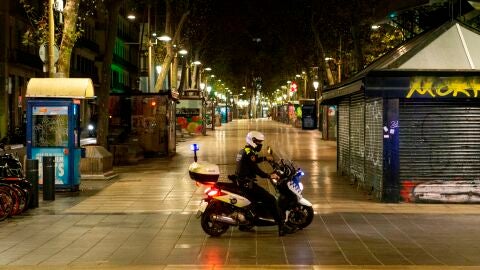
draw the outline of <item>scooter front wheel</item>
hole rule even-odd
[[[287,218],[287,224],[291,226],[298,227],[296,228],[302,229],[310,225],[313,220],[314,215],[314,211],[312,207],[307,206],[303,205],[298,205],[290,209],[290,211]]]
[[[229,209],[219,202],[213,201],[207,207],[201,217],[201,224],[203,231],[211,236],[217,237],[220,236],[224,233],[229,229],[230,225],[223,222],[218,221],[214,220],[213,216],[225,216],[229,214]]]

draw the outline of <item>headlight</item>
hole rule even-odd
[[[89,131],[93,131],[94,129],[94,125],[90,124],[89,123],[87,127]]]

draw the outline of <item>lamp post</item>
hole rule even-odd
[[[225,123],[228,123],[228,91],[229,90],[225,91],[225,111],[226,119]]]
[[[314,91],[314,103],[315,119],[315,124],[317,128],[318,126],[318,119],[317,102],[317,90],[319,86],[319,83],[316,79],[313,83]]]
[[[207,91],[207,96],[210,100],[211,106],[211,125],[212,125],[211,129],[214,130],[215,128],[215,104],[216,98],[215,100],[215,95],[212,95],[211,97],[211,93],[212,87],[210,86],[208,86],[206,87]]]
[[[202,99],[202,135],[206,135],[206,112],[207,114],[206,99],[207,98],[204,94],[203,90],[204,90],[206,85],[204,83],[200,83],[201,96],[202,94],[204,97]]]

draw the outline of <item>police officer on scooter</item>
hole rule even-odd
[[[285,218],[284,214],[280,209],[274,196],[266,190],[260,186],[254,181],[257,175],[263,178],[280,178],[275,173],[269,174],[263,171],[257,164],[267,160],[272,157],[263,157],[259,156],[264,139],[264,135],[257,131],[252,131],[247,134],[245,147],[238,152],[236,159],[236,172],[238,185],[247,190],[249,197],[254,200],[263,202],[273,216],[278,225],[279,232],[279,236],[292,233],[297,230],[285,224]],[[241,225],[240,228],[242,230]]]

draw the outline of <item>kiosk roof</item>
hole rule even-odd
[[[92,81],[88,78],[33,78],[29,80],[27,87],[26,97],[38,97],[61,98],[71,98],[82,99],[95,98],[94,94],[94,90]]]

